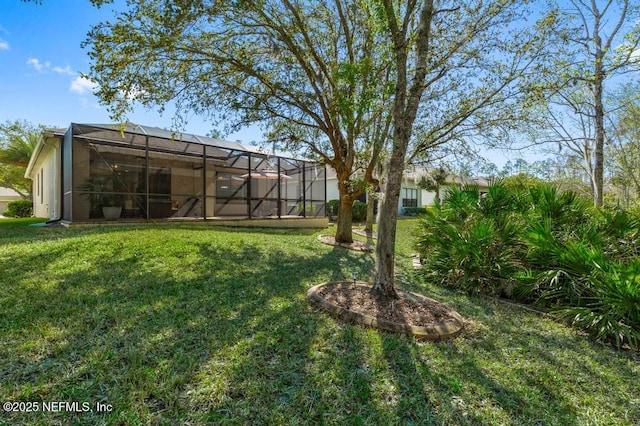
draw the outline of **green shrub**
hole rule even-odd
[[[542,184],[538,186],[531,187],[529,191],[530,201],[529,211],[530,217],[530,221],[539,221],[550,220],[554,231],[562,231],[570,233],[572,229],[576,229],[576,225],[589,222],[589,202],[572,191],[561,191],[555,186],[548,184]]]
[[[624,265],[605,262],[604,264],[598,266],[594,276],[597,280],[597,284],[592,287],[593,293],[588,297],[582,298],[579,304],[559,309],[558,312],[573,324],[579,326],[590,333],[599,340],[608,340],[619,348],[626,343],[634,350],[640,349],[640,260],[635,259],[630,265]]]
[[[362,202],[358,200],[356,200],[353,205],[352,216],[353,221],[356,222],[362,222],[366,220],[367,210],[367,204]]]
[[[603,247],[604,252],[610,257],[622,260],[632,260],[640,256],[640,213],[618,209],[609,210],[601,209],[596,211],[596,219],[600,234],[604,236]]]
[[[403,210],[403,215],[408,216],[416,216],[421,215],[426,213],[426,208],[422,207],[404,207]]]
[[[340,201],[336,199],[334,199],[328,201],[326,207],[327,215],[331,217],[334,217],[338,215],[339,205],[340,207]]]
[[[421,221],[417,247],[426,264],[426,270],[439,277],[442,282],[461,287],[467,291],[497,294],[511,294],[513,290],[513,277],[519,268],[518,250],[521,248],[516,239],[519,226],[506,216],[499,220],[489,215],[483,215],[479,202],[479,191],[475,188],[451,189],[442,206],[436,206],[426,212]],[[488,195],[484,202],[492,196]]]
[[[3,216],[10,217],[17,217],[22,218],[31,217],[33,214],[33,202],[29,200],[16,200],[8,203],[7,208],[3,213]]]
[[[447,194],[442,205],[429,209],[419,223],[416,247],[424,264],[423,272],[446,284],[459,287],[467,291],[503,295],[560,312],[567,319],[591,333],[598,339],[610,341],[619,347],[624,344],[637,348],[640,341],[640,260],[640,217],[630,212],[593,209],[588,201],[571,192],[561,191],[548,184],[513,185],[500,181],[491,187],[483,198],[475,187],[452,188]]]
[[[469,216],[476,212],[480,199],[480,192],[478,186],[464,186],[460,188],[456,187],[450,188],[446,191],[441,210],[448,219],[457,222],[465,220]]]
[[[367,208],[367,204],[362,202],[358,200],[355,200],[353,205],[352,214],[352,220],[355,222],[362,222],[366,220]],[[326,207],[328,216],[333,217],[337,216],[339,210],[340,204],[340,200],[335,199],[327,202],[327,206]]]
[[[520,190],[527,190],[540,185],[544,182],[537,178],[522,173],[517,175],[513,175],[503,178],[502,181],[505,185],[511,189]]]

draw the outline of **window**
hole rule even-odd
[[[418,190],[414,188],[404,188],[402,192],[403,195],[402,200],[402,207],[418,207]]]

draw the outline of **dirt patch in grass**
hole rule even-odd
[[[437,340],[457,335],[464,325],[464,320],[459,314],[435,300],[413,293],[398,291],[399,299],[391,301],[381,300],[375,297],[370,286],[364,283],[338,282],[332,282],[319,285],[309,290],[308,294],[313,303],[339,318],[386,330],[414,335],[419,338],[431,340]]]

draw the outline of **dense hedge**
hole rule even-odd
[[[362,202],[358,200],[355,200],[353,205],[352,214],[352,220],[355,222],[362,222],[366,220],[367,208],[367,204]],[[338,215],[340,201],[335,199],[327,202],[327,215],[331,217]]]
[[[352,218],[354,222],[362,222],[366,220],[367,210],[367,204],[360,201],[359,200],[355,200],[353,207],[352,214]]]
[[[22,218],[31,217],[33,214],[33,202],[29,200],[16,200],[8,203],[7,208],[2,214],[3,216],[8,217],[17,217]]]
[[[417,246],[424,263],[423,271],[431,277],[472,292],[488,293],[542,306],[559,313],[572,323],[582,327],[601,340],[607,340],[619,347],[625,344],[637,349],[640,342],[640,216],[621,210],[596,209],[573,192],[563,192],[550,185],[540,184],[522,186],[499,182],[490,188],[486,196],[481,198],[478,188],[468,187],[452,190],[446,195],[443,204],[427,211],[420,222]]]
[[[338,215],[338,212],[340,204],[340,200],[334,199],[328,201],[326,206],[327,214],[328,216],[333,217]]]
[[[404,207],[401,213],[405,216],[418,216],[423,214],[427,212],[425,207]]]

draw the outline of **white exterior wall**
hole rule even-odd
[[[402,183],[400,195],[398,202],[398,213],[403,214],[402,200],[403,196],[403,189],[407,188],[418,189],[418,207],[427,207],[433,205],[435,197],[435,192],[417,188],[417,178],[414,176],[405,176]],[[336,176],[332,169],[328,168],[327,185],[327,196],[326,200],[339,199],[339,194]],[[440,186],[440,200],[443,200],[447,192],[452,186],[452,184]],[[486,182],[480,182],[476,181],[472,182],[479,186],[480,190],[483,191],[489,190]]]
[[[435,191],[429,191],[422,189],[420,191],[420,196],[419,203],[420,207],[425,207],[429,206],[433,204],[435,199]]]
[[[59,218],[61,213],[60,206],[61,177],[60,172],[60,141],[56,138],[51,138],[46,141],[37,161],[34,165],[30,176],[33,182],[33,198],[34,216],[44,218],[55,219]]]
[[[337,178],[334,172],[332,176],[327,176],[326,183],[326,201],[335,200],[333,199],[339,200],[340,196],[339,195],[338,182]]]
[[[418,189],[418,207],[425,207],[432,204],[435,197],[435,192],[419,189],[413,180],[407,179],[402,183],[400,196],[398,202],[398,213],[403,214],[402,200],[403,190],[405,188]],[[329,201],[335,199],[339,199],[339,193],[337,179],[334,174],[333,176],[327,176],[327,193],[326,200]],[[444,191],[441,189],[441,198]]]

